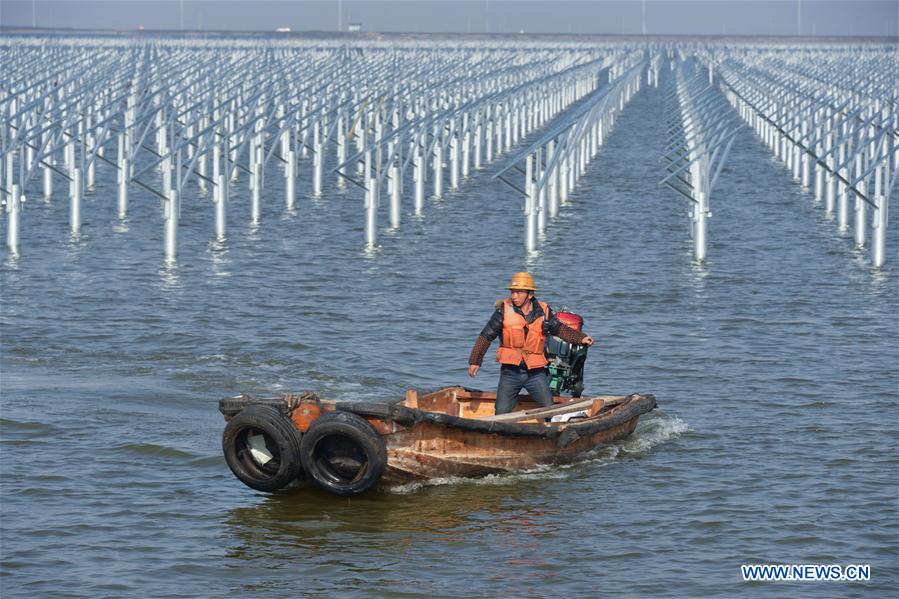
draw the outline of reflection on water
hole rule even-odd
[[[90,238],[89,234],[85,231],[86,224],[82,222],[82,228],[78,233],[69,231],[66,238],[65,244],[68,249],[68,255],[73,258],[77,258],[80,257],[87,246],[87,242]]]
[[[127,217],[118,220],[112,227],[112,231],[118,234],[124,234],[130,232],[130,221]]]
[[[361,257],[369,261],[376,259],[382,250],[382,246],[376,242],[374,245],[364,245],[361,251]],[[375,262],[367,262],[371,267],[369,271],[370,273],[371,269],[377,270],[380,266]]]
[[[159,280],[161,289],[166,290],[173,290],[181,287],[179,271],[180,268],[178,263],[176,262],[163,259],[161,266],[158,271]]]
[[[462,541],[466,535],[488,528],[506,534],[517,532],[536,534],[540,532],[532,512],[545,515],[550,508],[530,508],[511,498],[509,492],[528,493],[528,485],[518,480],[505,485],[485,486],[447,486],[423,488],[413,495],[401,495],[380,491],[353,498],[341,498],[308,486],[264,497],[255,505],[230,509],[224,522],[232,557],[249,558],[261,557],[276,548],[296,550],[299,546],[313,553],[339,552],[353,548],[358,534],[383,534],[394,538],[420,534],[435,534]],[[530,483],[535,489],[539,483]]]
[[[255,222],[252,219],[248,220],[246,225],[247,237],[250,241],[254,242],[258,242],[261,238],[262,233],[262,221],[260,217],[260,220]]]
[[[525,264],[528,269],[533,269],[539,264],[541,257],[541,252],[539,248],[530,251],[525,253]]]
[[[11,251],[7,246],[6,250],[6,254],[4,262],[5,267],[10,274],[15,273],[19,270],[22,265],[21,261],[22,257],[21,251]],[[11,275],[7,281],[12,282],[16,279]]]
[[[215,276],[224,277],[232,276],[231,270],[232,262],[228,255],[229,249],[226,236],[220,236],[209,242],[209,251],[211,270]]]

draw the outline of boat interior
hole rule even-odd
[[[506,422],[533,423],[552,421],[562,423],[598,417],[624,401],[628,396],[604,396],[577,398],[554,396],[555,406],[542,408],[526,395],[518,395],[517,410],[509,414],[495,415],[495,404],[496,394],[492,392],[485,392],[458,387],[451,387],[424,394],[420,394],[414,389],[407,390],[402,404],[408,408],[472,419]]]

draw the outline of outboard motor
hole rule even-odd
[[[546,351],[550,376],[550,388],[554,394],[571,393],[572,397],[581,397],[584,387],[583,370],[588,350],[587,346],[570,344],[555,336],[549,336],[546,343]],[[578,331],[583,328],[583,318],[577,314],[567,311],[559,311],[554,314],[560,322]]]

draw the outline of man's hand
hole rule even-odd
[[[468,373],[470,377],[475,377],[478,372],[480,368],[480,366],[476,364],[470,364],[468,368]]]
[[[590,346],[594,345],[594,340],[591,336],[587,336],[582,339],[581,344],[589,347]]]

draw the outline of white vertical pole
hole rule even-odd
[[[483,136],[483,130],[480,121],[476,126],[474,138],[474,166],[476,170],[481,168],[482,164],[481,153],[482,152],[481,147]]]
[[[525,213],[525,247],[528,252],[532,252],[536,249],[537,235],[536,207],[536,187],[533,181],[533,155],[528,155],[526,159],[525,190],[526,190]]]
[[[291,149],[287,153],[287,162],[285,187],[286,201],[286,208],[289,210],[293,210],[295,202],[296,166],[296,151]]]
[[[424,199],[424,166],[422,154],[420,146],[417,143],[414,150],[413,163],[414,193],[414,206],[415,214],[421,215],[423,211]]]
[[[94,158],[88,166],[86,175],[87,179],[86,186],[92,189],[95,185],[95,167],[96,161]],[[84,149],[89,152],[93,152],[95,143],[93,136],[89,134],[87,137],[87,145]]]
[[[855,201],[854,238],[856,246],[863,246],[866,242],[866,237],[867,203],[857,194],[855,194]],[[863,161],[862,151],[856,155],[856,176],[862,175]],[[867,180],[862,180],[857,183],[858,191],[867,197]]]
[[[262,166],[259,162],[255,162],[253,165],[251,181],[253,181],[251,201],[251,219],[252,223],[257,224],[260,220],[261,206]]]
[[[392,182],[390,200],[390,223],[392,228],[396,229],[400,227],[401,221],[401,206],[400,183],[400,170],[394,163],[390,168],[388,175]]]
[[[875,194],[874,201],[876,206],[873,217],[873,238],[872,259],[874,267],[879,267],[883,265],[885,260],[885,235],[887,223],[887,207],[890,190],[886,189],[887,184],[888,160],[884,160],[881,166],[878,166],[875,171],[875,181],[874,188]]]
[[[842,180],[838,184],[838,228],[840,232],[844,232],[848,230],[848,188]],[[843,179],[848,179],[848,172],[846,168],[840,170],[840,173]]]
[[[825,206],[825,213],[829,218],[833,215],[835,203],[835,178],[832,172],[828,171],[825,175],[825,192],[826,190],[825,199],[826,197]],[[828,157],[828,163],[830,160]]]
[[[74,168],[72,171],[72,180],[70,183],[70,230],[73,235],[78,235],[80,232],[82,219],[81,218],[82,182],[81,168]]]
[[[282,158],[286,160],[288,153],[290,149],[290,131],[286,128],[281,132],[280,139],[280,154]],[[279,109],[280,116],[283,116],[284,108],[282,105]],[[284,121],[283,120],[279,121],[280,126],[283,126]]]
[[[568,182],[566,186],[569,191],[574,189],[576,184],[577,146],[575,143],[574,151],[570,154],[568,159],[566,159],[566,166]]]
[[[226,213],[228,194],[228,177],[224,174],[219,174],[216,181],[215,192],[215,230],[216,238],[222,240],[226,234]]]
[[[801,155],[802,185],[804,188],[808,188],[810,184],[810,169],[809,152],[800,149]],[[802,135],[804,140],[807,140],[808,128],[808,121],[802,121]]]
[[[469,177],[470,169],[470,158],[471,132],[467,128],[462,135],[462,165],[461,174],[463,179],[467,179]]]
[[[459,146],[458,135],[454,133],[450,140],[450,166],[451,172],[450,181],[451,189],[455,190],[458,189],[459,183]]]
[[[128,201],[128,183],[130,179],[130,165],[128,159],[123,156],[119,160],[118,183],[118,216],[121,220],[127,217]]]
[[[213,172],[213,180],[217,184],[219,176],[221,172],[221,157],[222,153],[220,144],[216,143],[213,147],[213,156],[212,160]]]
[[[816,162],[814,167],[815,179],[814,189],[815,199],[815,203],[818,204],[822,201],[824,186],[824,169]]]
[[[494,129],[493,120],[489,119],[486,126],[486,134],[485,138],[486,146],[486,161],[490,164],[493,160],[493,141],[494,135],[493,133]]]
[[[314,169],[313,186],[313,192],[315,196],[320,196],[322,192],[323,166],[324,159],[323,152],[323,145],[321,141],[320,128],[320,122],[316,122],[314,126],[314,140],[313,144],[314,148],[313,165]]]
[[[548,215],[552,218],[556,218],[558,211],[558,185],[559,163],[557,162],[553,168],[548,183],[548,190],[549,194],[548,201]],[[555,154],[555,140],[550,140],[547,145],[547,163],[551,162]]]
[[[537,200],[536,204],[537,216],[537,228],[539,233],[544,233],[546,225],[546,211],[545,207],[546,199],[546,185],[544,184],[537,189]],[[535,168],[535,180],[540,181],[543,177],[544,170],[543,161],[543,147],[538,147],[536,151]]]
[[[377,229],[377,205],[378,201],[377,182],[376,177],[371,176],[367,178],[367,187],[365,195],[365,242],[369,247],[376,245]]]
[[[208,151],[204,151],[197,160],[197,168],[199,176],[197,179],[199,190],[206,190],[207,185],[206,182],[205,177],[207,177],[207,165]]]
[[[45,199],[49,199],[52,197],[53,189],[53,185],[52,170],[48,167],[43,167],[43,194]],[[46,160],[49,161],[50,160],[49,156]]]
[[[344,187],[346,183],[342,175],[346,175],[346,170],[343,164],[346,160],[347,154],[347,134],[344,116],[342,112],[338,117],[337,140],[337,161],[340,166],[338,169],[337,182],[339,187]]]
[[[698,261],[703,261],[706,259],[707,229],[707,210],[708,198],[705,190],[697,190],[696,194],[696,198],[698,202],[694,207],[695,222],[694,229],[694,258]]]
[[[180,203],[177,189],[170,189],[168,196],[168,200],[164,202],[164,246],[165,260],[168,262],[175,262],[177,253],[177,236],[180,213]]]
[[[357,152],[363,152],[366,144],[366,139],[367,115],[366,117],[360,118],[356,125],[356,129],[358,133],[355,138],[356,140],[356,146]],[[369,175],[367,168],[368,168],[364,162],[357,163],[357,173],[362,174],[364,171],[364,176],[363,180],[367,183],[367,179]]]
[[[825,174],[825,214],[829,217],[833,215],[835,202],[835,178],[833,174],[834,162],[833,150],[834,132],[831,130],[826,139],[826,143],[825,147],[828,154],[825,160],[827,166],[827,170]]]
[[[438,137],[435,144],[434,167],[434,180],[433,184],[434,192],[434,196],[438,198],[442,198],[443,174],[443,150],[441,141]]]
[[[20,218],[21,202],[23,199],[20,195],[20,186],[17,184],[13,184],[10,191],[11,193],[7,200],[6,213],[7,211],[7,247],[10,253],[14,254],[18,254],[19,242]]]
[[[170,155],[162,160],[161,164],[163,179],[163,194],[168,198],[168,193],[172,188],[173,185],[172,180],[172,159]]]

